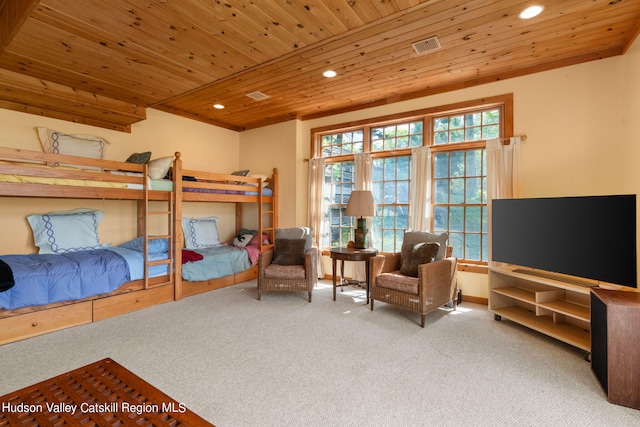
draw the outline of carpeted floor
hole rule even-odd
[[[333,302],[330,281],[321,281],[308,304],[304,293],[267,293],[257,302],[256,283],[252,281],[114,318],[10,344],[0,346],[0,395],[106,357],[113,359],[217,426],[496,426],[640,426],[640,411],[610,404],[580,350],[507,321],[497,322],[484,306],[463,302],[456,312],[444,308],[428,315],[424,330],[419,327],[419,315],[378,302],[373,313],[364,304],[364,290],[348,287]]]

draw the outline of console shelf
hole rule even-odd
[[[512,267],[492,267],[489,271],[489,308],[494,313],[496,320],[507,319],[577,347],[589,353],[591,349],[590,334],[590,287],[577,285],[549,278],[528,275]]]

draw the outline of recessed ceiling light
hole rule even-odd
[[[520,12],[517,16],[521,19],[530,19],[535,17],[539,15],[544,10],[544,6],[540,5],[534,5],[529,7],[528,7]]]
[[[213,104],[213,107],[216,109],[224,109],[225,107],[224,105],[220,104]]]
[[[323,76],[329,78],[335,77],[337,74],[338,73],[332,70],[328,70],[323,72]]]

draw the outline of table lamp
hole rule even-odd
[[[364,249],[369,247],[368,240],[368,230],[366,227],[366,219],[362,217],[372,217],[375,213],[375,207],[372,192],[368,190],[358,190],[351,193],[344,215],[359,217],[357,220],[357,227],[355,230],[354,247],[357,249]]]

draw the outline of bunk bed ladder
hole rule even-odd
[[[258,228],[259,232],[270,236],[270,240],[273,244],[274,235],[273,216],[274,212],[272,208],[265,208],[265,206],[270,204],[264,202],[260,196],[259,207],[259,223]],[[264,245],[262,237],[261,239],[259,247],[261,251],[269,247],[271,245]],[[272,224],[269,226],[264,226],[265,222]],[[270,221],[265,221],[265,218],[268,218],[271,217]]]
[[[143,224],[144,248],[144,289],[148,289],[154,287],[172,284],[174,279],[174,265],[173,261],[174,253],[174,240],[173,236],[174,232],[174,221],[175,191],[168,192],[167,207],[165,210],[150,210],[149,189],[148,179],[144,186],[144,192],[142,212],[142,221],[138,223]],[[149,258],[149,240],[163,238],[168,239],[169,245],[168,257],[166,259],[151,261]],[[150,216],[163,216],[167,216],[167,234],[159,235],[158,234],[150,235],[149,230],[149,220]],[[149,278],[149,268],[158,265],[167,265],[167,276],[160,277],[168,277],[167,281]],[[145,176],[148,176],[147,164],[145,166]]]
[[[257,233],[260,235],[265,234],[269,236],[270,243],[266,245],[261,237],[259,240],[259,248],[261,252],[273,246],[275,237],[275,229],[277,228],[278,220],[276,207],[277,203],[276,189],[277,187],[277,169],[274,168],[274,174],[272,180],[272,197],[264,196],[263,180],[258,184],[257,199]],[[237,224],[242,224],[243,218],[243,203],[236,203],[236,233],[240,233],[240,228]]]
[[[264,233],[270,236],[270,244],[263,248],[263,238],[260,239],[260,250],[273,246],[275,242],[275,229],[278,225],[277,211],[276,208],[278,202],[276,192],[278,187],[277,178],[277,168],[274,168],[273,171],[271,187],[272,189],[272,196],[270,202],[264,202],[262,190],[259,193],[259,199],[258,204],[259,208],[259,232]],[[268,218],[269,226],[264,227],[264,218]],[[270,207],[265,208],[265,205]]]

